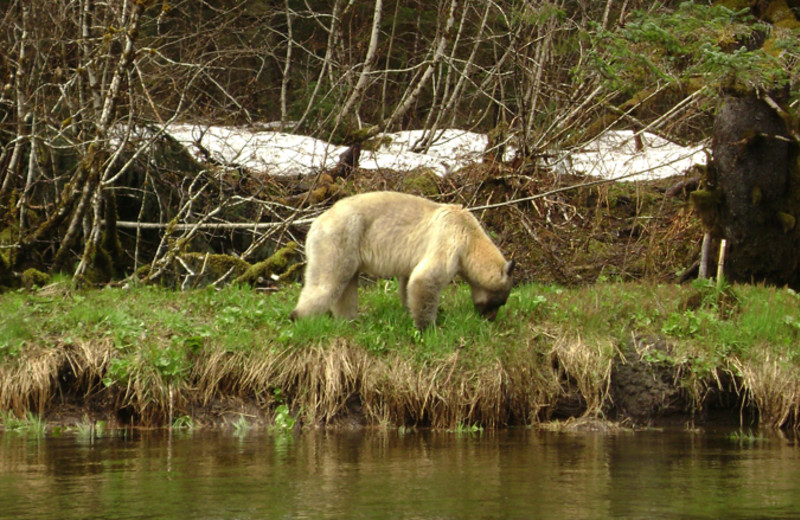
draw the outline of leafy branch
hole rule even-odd
[[[659,82],[673,83],[682,88],[693,91],[703,87],[716,96],[727,92],[758,93],[787,89],[790,103],[800,97],[800,41],[798,28],[780,27],[755,19],[747,9],[735,10],[719,5],[710,6],[684,2],[675,11],[655,13],[634,10],[624,27],[609,30],[595,26],[591,36],[593,51],[588,54],[589,70],[600,75],[607,88],[632,95]]]

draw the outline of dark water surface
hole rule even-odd
[[[400,433],[394,431],[357,433],[308,432],[295,436],[252,433],[242,436],[210,432],[169,436],[166,432],[138,432],[94,438],[72,434],[38,439],[18,434],[0,434],[0,519],[304,519],[308,518],[375,519],[689,519],[800,518],[800,446],[778,435],[740,441],[727,434],[652,431],[609,434],[563,434],[532,431],[516,431],[467,435],[451,433]]]

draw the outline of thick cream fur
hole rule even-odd
[[[439,204],[420,197],[394,192],[371,192],[350,197],[339,201],[314,221],[307,235],[305,284],[291,318],[297,318],[332,311],[335,316],[351,319],[356,317],[358,274],[362,272],[381,278],[398,277],[401,298],[420,330],[436,320],[440,294],[446,285],[459,275],[470,284],[476,308],[482,309],[488,305],[494,311],[505,302],[511,288],[511,267],[471,213],[460,206]]]

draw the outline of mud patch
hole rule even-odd
[[[622,350],[612,369],[611,382],[611,405],[609,415],[617,419],[628,419],[637,424],[650,424],[679,416],[684,418],[692,413],[693,402],[680,387],[678,370],[672,362],[669,345],[661,338],[633,338]]]

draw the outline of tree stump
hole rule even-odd
[[[763,101],[754,97],[728,98],[718,113],[714,126],[712,146],[713,164],[717,179],[706,179],[712,188],[719,191],[716,233],[727,240],[728,250],[724,273],[728,280],[740,282],[761,282],[776,285],[787,285],[795,289],[800,288],[800,274],[798,267],[800,232],[796,224],[800,211],[800,174],[797,164],[797,143],[791,142],[785,121]]]

